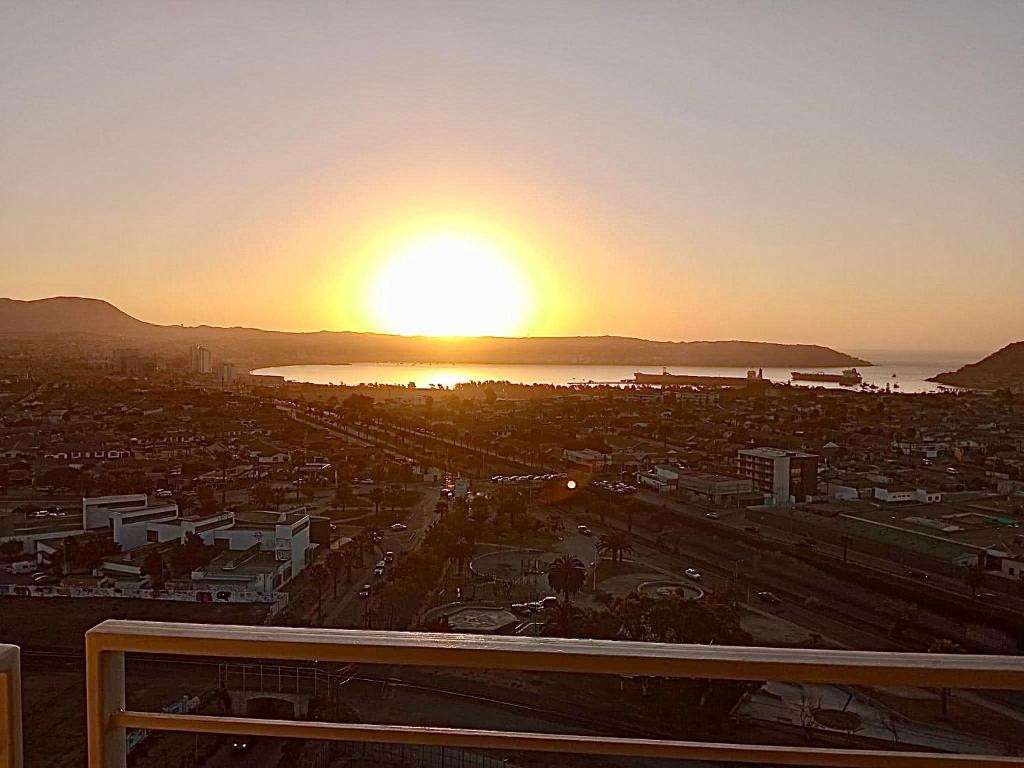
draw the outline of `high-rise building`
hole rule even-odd
[[[212,374],[213,370],[212,355],[210,350],[200,345],[195,345],[190,348],[190,368],[192,372],[202,374]]]
[[[819,456],[803,452],[765,447],[738,450],[737,456],[737,474],[753,482],[754,489],[769,497],[773,505],[808,501],[817,491],[817,471]]]
[[[144,361],[137,348],[119,348],[113,350],[112,359],[114,371],[121,374],[132,376],[139,376],[143,374],[144,370]]]
[[[234,363],[225,361],[221,363],[219,370],[220,378],[221,382],[225,384],[233,384],[236,380],[236,367]]]

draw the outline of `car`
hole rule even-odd
[[[704,514],[706,518],[715,520],[719,519],[719,515],[715,512],[708,512]]]
[[[687,578],[693,581],[701,581],[702,577],[700,572],[693,568],[687,568],[684,573]]]
[[[360,599],[367,599],[371,596],[372,592],[372,586],[369,584],[364,584],[357,594]]]
[[[761,591],[756,593],[760,599],[770,604],[775,605],[780,605],[783,600],[771,592],[767,591]]]
[[[988,601],[998,599],[998,595],[996,593],[988,592],[979,592],[976,596],[978,600]]]
[[[923,571],[915,569],[909,569],[905,571],[905,575],[911,578],[922,580],[929,580],[929,574]]]
[[[240,758],[250,752],[254,744],[254,739],[252,738],[239,737],[233,740],[231,746],[231,750],[232,756]]]
[[[55,585],[59,583],[59,579],[55,575],[43,572],[45,573],[38,573],[33,576],[32,580],[34,584],[40,586]]]
[[[394,551],[386,551],[382,560],[386,563],[390,563],[394,562],[395,556]]]
[[[401,532],[407,530],[408,526],[401,523],[396,522],[390,526],[392,531],[397,532]]]
[[[592,536],[592,530],[586,525],[581,524],[577,526],[577,530],[581,535],[588,536]]]
[[[172,491],[165,489],[158,489],[155,493],[156,496],[160,498],[169,498],[173,496]]]
[[[384,576],[385,572],[385,567],[382,565],[377,565],[373,570],[373,575],[379,578]]]

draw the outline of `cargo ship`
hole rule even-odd
[[[640,372],[635,372],[633,380],[623,380],[623,383],[631,383],[639,385],[719,387],[747,387],[766,386],[770,384],[763,376],[761,371],[749,370],[746,377],[691,375],[669,373],[664,368],[661,374]]]
[[[856,368],[842,370],[842,373],[831,373],[819,372],[813,373],[791,372],[791,376],[794,381],[823,382],[836,383],[846,386],[854,386],[862,383],[863,378]]]

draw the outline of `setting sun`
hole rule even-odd
[[[397,247],[372,280],[371,309],[379,328],[388,332],[407,335],[456,336],[513,335],[523,332],[531,307],[531,289],[521,271],[501,247],[477,235],[459,232],[443,232],[417,236]]]

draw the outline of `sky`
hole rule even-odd
[[[464,313],[497,312],[502,303],[485,270],[438,269],[453,276],[382,292],[379,281],[404,272],[398,254],[450,237],[476,242],[500,258],[529,297],[510,329],[529,335],[619,334],[671,340],[742,339],[825,344],[844,349],[995,349],[1024,335],[1024,2],[599,2],[448,2],[162,3],[98,2],[6,2],[0,8],[0,295],[24,299],[70,294],[104,298],[147,322],[254,326],[286,330],[417,330],[399,325],[474,294]],[[401,319],[373,304],[381,296],[410,296]]]

